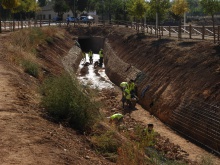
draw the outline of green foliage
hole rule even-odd
[[[53,38],[52,37],[48,37],[45,39],[47,43],[53,43]]]
[[[21,4],[21,0],[1,0],[1,5],[2,5],[4,9],[13,9],[17,7]]]
[[[202,7],[204,12],[207,14],[212,15],[210,16],[214,16],[214,14],[220,11],[220,1],[218,0],[201,0],[200,3]]]
[[[189,8],[189,12],[192,14],[201,15],[202,14],[202,10],[200,5],[200,1],[199,3],[200,0],[187,0]]]
[[[110,131],[106,131],[106,132],[98,136],[93,136],[92,138],[92,142],[95,147],[99,152],[104,153],[112,153],[116,154],[117,152],[117,150],[120,145],[119,140],[118,142],[116,138],[114,138],[114,132]]]
[[[96,10],[99,15],[103,15],[101,16],[104,17],[108,16],[110,20],[112,16],[114,20],[116,18],[122,13],[123,13],[124,9],[124,4],[127,2],[120,0],[104,0],[100,1],[94,0],[89,0],[88,2],[88,6],[87,10]]]
[[[54,12],[58,13],[58,16],[62,17],[62,15],[66,12],[68,12],[70,8],[69,7],[64,0],[54,0],[54,3],[53,8]]]
[[[188,11],[189,11],[189,9],[188,4],[186,0],[174,0],[174,1],[172,5],[171,10],[174,14],[178,16],[183,17],[184,13]]]
[[[156,13],[158,13],[159,20],[163,20],[168,12],[168,11],[170,7],[170,1],[168,0],[151,0],[149,4],[149,6],[148,17],[155,18]]]
[[[21,61],[23,68],[24,66],[24,71],[29,74],[33,76],[34,77],[38,78],[39,74],[39,72],[40,68],[38,64],[30,60],[24,60],[26,59],[22,60],[22,63]]]
[[[143,0],[130,0],[127,5],[128,13],[132,16],[137,17],[135,18],[141,19],[143,18],[147,10],[147,3]]]
[[[81,131],[85,130],[93,125],[94,123],[99,117],[98,107],[96,106],[95,102],[92,102],[91,97],[82,92],[82,87],[78,84],[77,80],[73,79],[67,74],[64,74],[58,77],[53,77],[46,79],[42,86],[42,91],[43,95],[42,100],[42,105],[46,110],[55,120],[60,121],[64,121],[68,122],[71,126]]]
[[[42,7],[46,5],[47,4],[47,0],[38,0],[38,3],[40,7]]]

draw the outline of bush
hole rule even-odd
[[[52,77],[45,80],[42,86],[42,91],[43,95],[42,100],[42,105],[53,118],[58,121],[66,121],[70,124],[69,125],[81,131],[84,131],[92,126],[99,117],[99,113],[98,108],[95,102],[92,102],[90,96],[82,92],[82,88],[79,84],[76,79],[72,79],[70,75],[66,74],[64,74],[58,77]]]
[[[117,164],[124,165],[128,165],[126,164],[133,165],[140,165],[149,164],[149,160],[146,157],[143,150],[137,147],[136,145],[127,143],[125,144],[123,144],[118,150],[118,155]]]
[[[97,135],[93,135],[91,139],[91,140],[93,147],[107,159],[113,162],[116,162],[117,158],[117,151],[121,144],[120,143],[114,136],[115,133],[112,131],[106,131],[101,134]]]
[[[24,71],[29,74],[37,78],[39,75],[39,65],[36,63],[29,60],[23,60],[22,63],[23,68],[24,66]]]

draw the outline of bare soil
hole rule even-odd
[[[42,114],[43,114],[42,110],[39,106],[39,102],[40,98],[38,88],[40,81],[25,73],[23,71],[20,67],[16,66],[11,62],[9,57],[16,52],[7,52],[2,43],[9,40],[10,34],[2,34],[0,37],[0,118],[0,126],[1,139],[0,148],[1,146],[0,155],[1,164],[5,165],[14,164],[22,165],[29,164],[71,164],[84,165],[113,164],[91,149],[84,135],[78,134],[77,132],[58,123],[54,123],[45,119]],[[140,122],[144,125],[148,123],[154,123],[156,131],[168,138],[170,142],[180,146],[180,148],[189,154],[188,160],[195,161],[203,155],[208,155],[215,161],[215,165],[220,164],[219,158],[213,156],[209,153],[193,144],[181,137],[150,114],[144,109],[141,106],[137,105],[136,110],[131,112],[127,120],[127,121]],[[61,57],[65,56],[65,55],[73,44],[72,38],[64,40],[57,39],[55,45],[49,49],[44,46],[39,46],[39,58],[42,59],[41,63],[46,74],[50,73],[55,75],[60,73],[63,68],[61,62]],[[120,96],[116,98],[112,98],[106,97],[103,93],[102,97],[109,103],[105,110],[107,116],[121,109]],[[44,56],[46,52],[48,56]],[[59,53],[59,56],[54,54]]]
[[[67,128],[58,123],[56,124],[47,120],[42,117],[42,109],[39,108],[39,93],[38,89],[39,81],[33,77],[25,73],[21,68],[16,66],[11,62],[9,57],[17,52],[7,52],[3,43],[10,39],[10,34],[2,34],[0,37],[0,58],[0,126],[1,124],[0,131],[1,134],[0,139],[0,156],[1,164],[4,165],[14,164],[19,165],[31,164],[35,165],[40,164],[49,165],[60,164],[75,164],[79,165],[92,164],[96,165],[99,164],[113,164],[105,159],[94,151],[92,151],[84,136],[69,128]],[[61,67],[56,63],[48,63],[45,66],[45,70],[54,74],[59,74]],[[60,54],[67,51],[70,47],[66,46],[69,44],[63,44],[63,49],[59,50]],[[53,60],[58,59],[60,58],[54,56]]]

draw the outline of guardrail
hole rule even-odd
[[[147,33],[153,35],[160,38],[164,36],[173,37],[175,37],[179,39],[186,39],[213,40],[216,44],[216,42],[220,43],[220,27],[219,25],[214,27],[210,26],[195,26],[191,25],[183,26],[159,26],[157,27],[154,25],[143,24],[134,22],[124,21],[102,21],[102,20],[98,23],[88,22],[87,25],[89,26],[93,24],[97,25],[106,26],[124,26],[127,28],[131,28],[137,30],[137,32]],[[61,26],[67,26],[72,24],[77,25],[85,25],[85,22],[80,21],[67,23],[66,21],[62,21],[42,20],[30,20],[28,21],[1,21],[0,23],[1,29],[0,27],[0,32],[5,31],[12,31],[29,27],[33,27],[52,26],[56,25]]]

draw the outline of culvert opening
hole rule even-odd
[[[85,85],[87,85],[93,88],[100,89],[109,89],[113,88],[113,84],[105,73],[105,68],[104,63],[102,67],[96,67],[94,63],[99,61],[99,54],[100,49],[103,49],[105,40],[103,37],[98,37],[80,36],[82,37],[78,37],[78,41],[82,50],[82,51],[86,53],[86,58],[81,61],[79,66],[78,69],[77,76],[81,83]],[[94,54],[93,55],[93,63],[91,64],[88,64],[89,63],[88,51],[92,50]],[[85,65],[87,62],[88,65]]]
[[[101,48],[103,49],[104,46],[105,38],[96,36],[91,37],[89,36],[80,36],[79,38],[78,36],[78,41],[80,45],[83,52],[89,52],[90,48],[93,52],[93,53],[98,54],[98,53]]]

